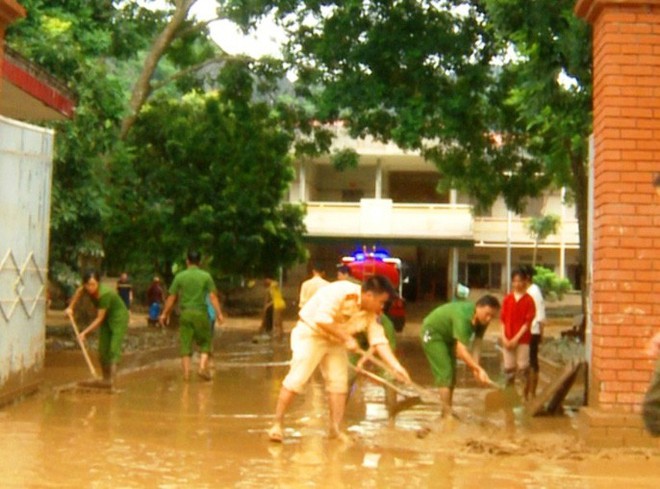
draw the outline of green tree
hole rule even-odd
[[[57,131],[53,191],[50,275],[61,282],[68,282],[76,270],[88,264],[97,264],[105,256],[107,266],[122,268],[147,256],[154,268],[162,270],[184,251],[181,247],[194,240],[214,256],[215,269],[234,274],[241,265],[249,275],[299,257],[303,210],[279,204],[292,173],[288,153],[294,143],[293,126],[297,126],[296,152],[314,153],[330,146],[329,134],[315,127],[306,111],[296,108],[294,98],[286,104],[273,102],[273,76],[281,75],[276,62],[246,63],[228,56],[208,38],[207,24],[188,17],[195,0],[172,0],[158,10],[153,2],[120,2],[108,0],[22,0],[30,15],[13,25],[6,38],[11,46],[67,83],[78,100],[74,119],[53,124]],[[221,96],[207,99],[199,94],[210,86],[221,87]],[[226,181],[209,180],[208,171],[218,169]],[[253,80],[260,85],[262,102],[254,101]],[[211,219],[227,219],[221,231]],[[140,132],[133,137],[130,130],[140,120]],[[177,191],[167,197],[164,189]],[[185,157],[198,158],[194,165]],[[210,195],[209,184],[217,186]],[[141,116],[146,103],[149,112]],[[243,196],[239,188],[251,193]],[[204,130],[195,131],[195,124]]]
[[[50,247],[51,276],[60,283],[71,284],[75,279],[74,270],[98,262],[104,255],[102,240],[103,221],[112,210],[106,205],[108,174],[107,155],[112,153],[116,145],[116,132],[125,104],[126,97],[117,68],[123,61],[132,57],[148,37],[157,30],[159,15],[129,7],[120,11],[106,1],[63,1],[21,0],[30,15],[12,25],[7,34],[7,43],[24,56],[32,60],[66,83],[76,98],[76,111],[73,120],[54,122],[53,126],[57,132],[54,163]]]
[[[536,266],[537,252],[539,243],[545,241],[550,235],[558,233],[557,232],[562,219],[558,216],[553,214],[550,214],[538,217],[533,217],[527,220],[525,225],[530,236],[534,239],[533,266]]]
[[[528,197],[537,197],[547,186],[568,187],[575,202],[581,241],[581,262],[585,264],[587,211],[587,138],[591,131],[591,45],[588,25],[573,15],[574,0],[377,0],[370,2],[343,0],[235,1],[225,10],[247,29],[255,17],[272,11],[291,34],[287,60],[299,73],[299,92],[313,100],[321,121],[344,119],[353,137],[369,134],[381,140],[393,141],[403,148],[416,148],[437,165],[443,176],[441,191],[452,187],[472,195],[478,207],[487,208],[501,194],[510,210],[521,211]]]
[[[116,174],[116,187],[122,190],[112,203],[116,210],[105,232],[107,248],[113,251],[108,264],[149,263],[167,275],[173,263],[179,259],[186,248],[196,247],[212,258],[209,264],[219,275],[254,276],[273,275],[280,266],[287,266],[304,257],[302,207],[281,203],[294,176],[290,152],[295,139],[296,119],[287,106],[255,101],[254,82],[249,62],[233,61],[227,63],[220,72],[218,82],[221,89],[207,94],[190,93],[181,100],[157,96],[144,107],[128,140],[132,148],[131,154],[126,156],[123,167]]]

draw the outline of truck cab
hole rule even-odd
[[[405,302],[402,296],[402,276],[401,271],[402,263],[400,259],[395,257],[391,257],[386,250],[379,249],[375,249],[369,252],[365,250],[356,252],[351,255],[342,258],[341,264],[348,267],[353,278],[362,282],[371,276],[378,274],[387,277],[398,292],[398,296],[391,298],[390,302],[385,312],[392,322],[396,331],[398,332],[402,331],[405,325]]]

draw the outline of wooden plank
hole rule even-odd
[[[540,394],[526,404],[525,409],[528,415],[533,416],[549,413],[556,414],[561,406],[562,403],[576,379],[581,369],[585,365],[584,361],[568,363],[561,374],[554,379],[544,388]]]

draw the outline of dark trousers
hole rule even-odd
[[[539,363],[538,356],[539,348],[541,341],[541,334],[532,334],[530,342],[530,352],[529,350],[530,358],[530,369],[538,373],[539,369]]]

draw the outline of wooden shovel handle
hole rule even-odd
[[[410,394],[400,388],[394,384],[383,378],[369,371],[362,369],[358,368],[351,364],[348,366],[354,371],[360,374],[365,376],[370,379],[379,384],[385,386],[406,397],[410,397]]]
[[[100,378],[90,358],[84,341],[82,341],[79,337],[80,332],[72,314],[67,314],[70,320],[72,326],[76,335],[76,339],[83,353],[84,358],[91,373],[95,379]]]
[[[360,349],[358,352],[362,357],[376,365],[396,378],[397,374],[388,364],[381,360],[375,357],[369,352]],[[433,392],[428,390],[412,381],[410,381],[405,383],[413,389],[420,395],[433,398],[437,397],[437,394]]]

